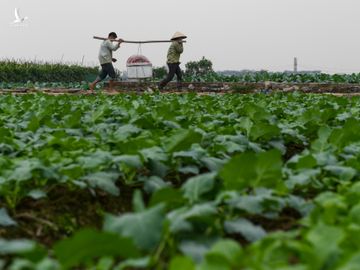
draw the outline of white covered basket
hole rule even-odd
[[[129,79],[142,79],[151,78],[153,75],[152,63],[144,56],[142,55],[135,55],[130,57],[127,61],[127,75]]]

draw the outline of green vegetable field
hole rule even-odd
[[[140,95],[92,96],[0,95],[0,269],[35,269],[39,270],[76,269],[236,270],[358,270],[360,263],[360,160],[360,99],[296,93],[288,94],[276,93],[271,95]]]
[[[215,73],[211,73],[205,74],[201,76],[193,75],[195,76],[186,76],[186,81],[197,82],[195,81],[204,82],[253,82],[251,83],[269,81],[275,82],[294,83],[343,83],[356,84],[360,83],[360,74],[356,73],[350,74],[337,74],[315,73],[297,73],[275,72],[259,71],[261,72],[254,72],[244,73],[240,75],[236,75],[226,76],[221,74]]]
[[[30,61],[0,60],[0,89],[5,89],[28,88],[32,89],[55,88],[60,88],[64,89],[68,88],[88,90],[88,82],[93,81],[97,76],[99,71],[99,67],[87,67],[74,64],[70,65],[59,63],[35,62]],[[282,83],[316,83],[320,84],[324,83],[341,84],[360,84],[360,73],[346,74],[307,73],[267,72],[269,71],[247,72],[236,75],[227,76],[222,73],[218,73],[212,70],[204,73],[199,74],[185,70],[184,77],[184,82],[198,82],[211,83],[215,82],[238,83],[255,83],[268,81]],[[164,68],[154,68],[154,73],[153,82],[158,82],[162,80],[167,72]]]

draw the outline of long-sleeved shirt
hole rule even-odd
[[[180,62],[180,57],[183,52],[183,43],[175,41],[173,41],[168,51],[167,59],[167,63],[176,63]]]
[[[99,54],[99,58],[98,56],[101,65],[109,63],[112,63],[113,53],[113,51],[115,51],[119,49],[120,45],[120,43],[117,43],[115,44],[109,40],[105,40],[102,44],[100,48]]]

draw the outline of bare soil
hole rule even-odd
[[[25,238],[35,240],[45,245],[50,247],[58,240],[70,235],[80,228],[88,227],[101,229],[103,222],[104,213],[119,214],[132,211],[132,198],[133,190],[125,186],[120,187],[121,192],[121,196],[115,197],[100,191],[96,191],[96,196],[91,194],[89,190],[70,190],[66,187],[59,187],[50,192],[47,197],[39,200],[35,200],[28,198],[22,200],[15,209],[11,210],[11,216],[18,222],[18,226],[0,228],[0,238],[11,239]]]

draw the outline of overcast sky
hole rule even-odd
[[[197,60],[204,56],[212,60],[216,70],[235,69],[258,69],[279,70],[292,69],[293,56],[299,57],[299,69],[315,69],[330,72],[360,72],[360,0],[354,0],[181,0],[107,0],[103,1],[85,0],[0,0],[0,58],[7,58],[49,60],[80,61],[84,55],[86,62],[97,64],[97,55],[100,42],[92,39],[93,34],[105,36],[111,31],[116,31],[123,39],[169,39],[176,30],[187,34],[189,38],[182,59],[183,64],[191,60]],[[167,44],[142,45],[142,52],[157,66],[163,65],[166,61]],[[125,68],[126,59],[138,51],[137,45],[126,44],[115,54],[119,61],[116,65],[121,69]],[[29,17],[28,27],[12,27],[9,23],[13,20],[15,7],[19,7],[21,15]]]

